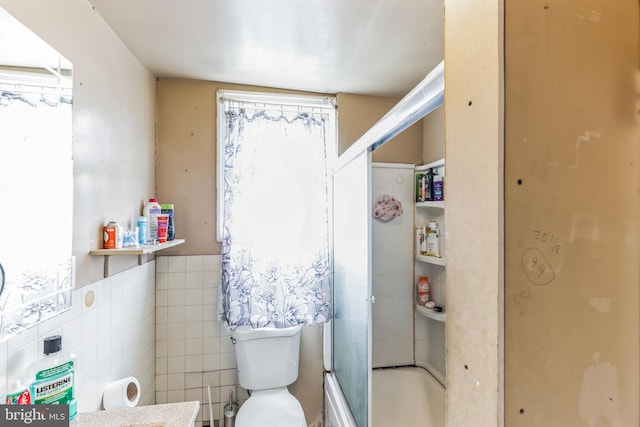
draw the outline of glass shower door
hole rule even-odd
[[[372,290],[371,271],[371,206],[370,201],[371,153],[367,150],[334,174],[334,249],[334,279],[333,283],[334,309],[332,347],[333,351],[333,370],[354,419],[358,427],[367,427],[370,419],[371,375],[371,306],[370,299]]]

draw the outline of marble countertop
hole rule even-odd
[[[200,404],[196,401],[187,402],[163,404],[121,409],[114,409],[106,411],[101,411],[82,413],[78,413],[74,419],[70,422],[70,427],[188,427],[194,425]]]

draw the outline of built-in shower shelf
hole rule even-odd
[[[443,201],[426,201],[424,202],[416,202],[415,205],[416,207],[425,208],[430,208],[445,209],[445,202]]]
[[[426,308],[420,305],[416,305],[416,312],[427,318],[437,321],[441,322],[445,322],[446,320],[446,314],[442,312],[437,312],[432,309],[428,308]]]
[[[177,239],[170,241],[153,245],[145,245],[138,247],[111,249],[99,249],[89,251],[90,255],[99,256],[104,256],[104,276],[105,278],[109,276],[109,265],[110,257],[113,256],[134,255],[138,256],[138,265],[142,265],[142,256],[154,253],[161,250],[166,249],[185,243],[185,239]]]
[[[420,262],[436,265],[442,266],[446,266],[446,259],[442,257],[429,256],[421,255],[416,255],[416,260]]]

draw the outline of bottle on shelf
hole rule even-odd
[[[161,204],[161,214],[168,214],[168,224],[167,237],[167,241],[171,241],[174,240],[175,236],[174,212],[174,204]]]
[[[435,200],[434,197],[434,178],[436,173],[435,172],[433,168],[430,168],[426,175],[425,176],[425,201],[431,201]]]
[[[438,223],[432,220],[428,222],[426,233],[426,251],[425,255],[429,256],[440,257],[439,234],[439,230]]]
[[[150,198],[148,202],[145,205],[143,211],[143,216],[147,217],[148,221],[149,229],[149,233],[147,243],[150,244],[154,244],[158,243],[158,217],[161,213],[161,206],[158,202],[156,198]]]
[[[433,198],[432,200],[436,201],[440,201],[444,200],[443,185],[443,176],[439,174],[437,174],[433,176],[433,190],[432,194]]]

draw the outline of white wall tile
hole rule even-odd
[[[200,274],[203,270],[203,256],[189,256],[185,257],[185,271],[188,272],[200,272]]]
[[[171,306],[167,307],[167,313],[168,323],[172,324],[177,323],[185,323],[186,319],[186,308],[183,304],[183,306]]]
[[[15,374],[42,356],[42,339],[52,334],[62,334],[63,351],[75,353],[77,357],[75,369],[75,390],[80,412],[100,409],[102,392],[107,383],[126,375],[133,375],[140,379],[143,390],[151,390],[150,394],[154,399],[155,375],[155,359],[153,355],[155,320],[154,306],[155,294],[154,284],[155,261],[148,263],[72,291],[72,309],[8,341],[0,347],[6,352],[0,355],[0,372],[3,379]],[[88,293],[93,293],[94,302],[90,307],[85,304]],[[124,305],[124,295],[135,299]],[[136,301],[141,302],[139,310],[132,309]],[[6,393],[6,381],[0,381],[0,386]],[[126,340],[127,348],[123,351],[123,344]],[[144,357],[151,352],[151,358]]]
[[[167,301],[168,306],[184,306],[186,299],[185,289],[169,289],[168,292],[168,303]]]
[[[185,275],[185,288],[190,289],[202,289],[204,281],[204,271],[188,271]]]
[[[178,356],[185,356],[186,352],[185,339],[179,339],[177,340],[169,340],[167,346],[167,356],[170,358]],[[157,355],[157,350],[156,353]]]
[[[220,273],[217,271],[207,271],[203,272],[203,288],[207,288],[218,287],[220,278]]]
[[[174,357],[167,357],[167,369],[166,374],[176,373],[182,373],[186,372],[185,367],[185,356],[176,356]]]
[[[202,372],[198,372],[196,373],[186,373],[185,380],[185,385],[186,389],[192,389],[197,388],[199,389],[203,387],[203,374]]]
[[[164,307],[168,306],[168,290],[163,290],[160,289],[156,290],[156,297],[155,301],[156,303],[156,307]]]
[[[156,259],[156,266],[155,264],[156,270],[156,275],[158,275],[158,273],[166,273],[168,270],[168,258],[170,257],[162,256],[157,256]]]
[[[184,289],[186,281],[186,274],[183,272],[168,272],[167,275],[167,289]]]
[[[198,355],[190,355],[185,357],[185,368],[186,368],[185,372],[203,372],[203,354]]]
[[[158,272],[156,276],[156,289],[168,289],[168,276],[166,272]],[[163,257],[161,258],[165,258],[167,257]]]
[[[200,287],[196,289],[186,289],[185,304],[188,306],[201,306],[203,303],[203,291],[201,283]]]
[[[187,311],[186,312],[186,321],[187,323],[194,322],[200,322],[204,320],[203,317],[203,306],[201,305],[196,305],[192,306],[189,306]]]
[[[180,373],[178,374],[167,374],[167,391],[180,390],[185,390],[185,373]]]
[[[219,272],[220,270],[220,255],[209,255],[207,256],[203,256],[203,271],[208,272]]]
[[[375,201],[380,194],[390,194],[402,203],[404,214],[388,222],[373,221],[372,251],[373,255],[373,287],[376,302],[373,306],[373,366],[389,366],[410,363],[413,359],[413,303],[414,299],[413,270],[413,241],[415,233],[413,222],[413,168],[383,168],[374,166],[372,173],[373,181],[372,196]]]
[[[203,338],[195,338],[193,339],[187,339],[185,345],[186,355],[202,355],[203,353]]]
[[[166,396],[156,393],[156,399],[165,397],[168,402],[183,396],[188,400],[198,400],[203,403],[203,407],[198,417],[208,420],[208,407],[204,407],[208,399],[207,386],[211,386],[213,405],[215,416],[219,417],[220,406],[225,404],[220,401],[221,371],[223,378],[224,386],[235,390],[237,386],[237,378],[234,348],[229,338],[230,331],[217,322],[217,295],[220,272],[220,256],[187,256],[177,260],[167,259],[166,287],[156,287],[157,322],[156,331],[156,367],[166,358],[166,371],[158,370],[156,381],[164,387],[162,380],[168,379]],[[166,302],[166,324],[159,323],[165,316],[161,310]],[[184,383],[180,390],[181,382],[177,378],[184,378]],[[158,279],[163,273],[156,272]]]

